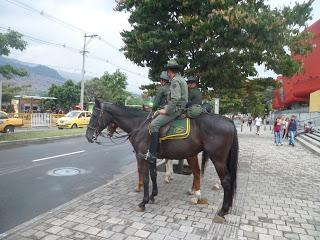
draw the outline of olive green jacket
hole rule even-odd
[[[170,93],[168,101],[168,104],[165,106],[166,114],[169,115],[181,110],[181,109],[185,108],[186,105],[188,101],[188,87],[186,82],[184,78],[182,78],[180,74],[176,74],[174,78],[172,80],[171,78],[170,87]]]
[[[159,88],[154,99],[153,104],[153,111],[157,111],[156,110],[164,107],[167,103],[169,97],[170,91],[170,83],[168,82]]]
[[[197,88],[192,88],[194,89],[190,89],[188,95],[188,102],[190,105],[190,106],[194,104],[196,104],[201,105],[203,100],[203,95],[201,91]]]

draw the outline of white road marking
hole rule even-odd
[[[64,154],[52,156],[51,157],[47,157],[38,159],[32,160],[32,162],[36,162],[50,159],[57,158],[70,155],[81,153],[86,151],[84,150],[80,150],[82,151],[78,151]]]

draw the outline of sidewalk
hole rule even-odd
[[[209,205],[190,205],[186,192],[191,185],[192,176],[176,175],[172,183],[168,185],[163,183],[164,173],[158,172],[159,195],[156,199],[156,203],[147,205],[146,213],[132,211],[142,199],[142,193],[133,192],[136,179],[136,172],[129,173],[97,189],[11,230],[2,238],[10,240],[17,239],[21,240],[42,239],[50,240],[85,239],[95,240],[114,239],[164,239],[168,240],[183,239],[259,239],[263,240],[298,239],[304,240],[311,239],[320,239],[320,159],[297,144],[295,148],[287,146],[274,146],[271,132],[266,132],[259,136],[249,132],[239,133],[240,149],[240,162],[238,178],[238,189],[233,208],[228,216],[226,224],[215,224],[212,220],[222,201],[223,191],[215,192],[209,190],[218,178],[211,163],[207,169],[202,184],[202,196],[209,198]]]

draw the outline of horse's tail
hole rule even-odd
[[[207,164],[209,158],[207,153],[204,151],[202,153],[201,171],[201,176],[205,175],[204,174],[205,168]]]
[[[232,206],[232,200],[237,187],[237,179],[238,161],[238,154],[239,148],[237,131],[234,125],[234,131],[233,142],[230,150],[228,159],[227,164],[227,168],[230,175],[231,181],[231,204]]]

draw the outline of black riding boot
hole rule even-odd
[[[149,150],[146,155],[145,160],[151,162],[149,163],[155,164],[157,159],[157,156],[156,156],[158,152],[159,142],[159,134],[158,132],[155,132],[151,133],[151,140]]]

